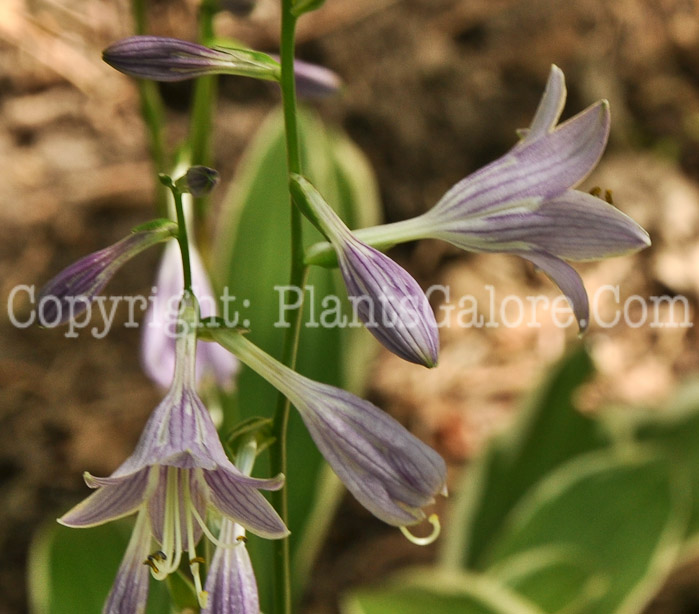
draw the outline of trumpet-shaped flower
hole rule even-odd
[[[176,336],[171,329],[177,314],[175,307],[183,291],[183,279],[182,262],[178,245],[171,241],[164,249],[159,266],[152,298],[143,323],[141,351],[142,364],[145,372],[156,384],[165,389],[171,384],[175,370],[176,352],[175,353]],[[230,388],[234,376],[237,370],[237,362],[234,356],[215,343],[201,342],[197,346],[196,374],[198,382],[211,376],[220,388]],[[199,300],[202,316],[206,317],[216,315],[216,302],[210,282],[200,255],[196,247],[190,243],[189,251],[193,290]]]
[[[298,175],[291,175],[291,186],[296,202],[308,207],[310,216],[328,239],[336,252],[339,265],[351,302],[369,331],[387,348],[399,356],[411,362],[431,367],[437,364],[439,349],[439,336],[434,314],[424,293],[415,280],[400,266],[384,254],[357,239],[312,185],[304,178]]]
[[[419,440],[391,417],[369,402],[341,389],[313,381],[284,366],[235,331],[214,328],[207,333],[284,394],[297,409],[317,446],[335,472],[358,501],[377,517],[391,525],[403,527],[418,523],[426,517],[423,508],[434,502],[435,494],[446,494],[446,468],[443,459],[431,448]]]
[[[266,538],[281,538],[289,534],[283,522],[258,489],[275,490],[283,485],[283,475],[268,480],[251,478],[236,468],[227,457],[208,412],[196,393],[194,367],[196,352],[197,305],[192,295],[187,293],[182,300],[175,375],[169,392],[151,416],[134,452],[109,478],[98,478],[86,473],[85,481],[95,492],[59,519],[63,525],[80,528],[98,525],[137,512],[136,526],[103,612],[107,614],[138,614],[144,611],[149,571],[156,579],[162,579],[179,568],[182,557],[186,555],[202,608],[206,603],[206,592],[202,591],[196,545],[203,533],[218,543],[205,524],[207,509],[211,508],[224,517]]]
[[[245,545],[245,531],[243,527],[226,519],[223,523],[218,538],[224,545],[216,549],[207,576],[205,589],[209,597],[207,606],[202,609],[202,614],[260,614],[259,598],[256,580],[249,554]],[[228,544],[237,544],[233,548]]]
[[[218,540],[223,543],[215,551],[207,576],[205,590],[210,597],[207,606],[202,610],[202,614],[260,614],[259,598],[256,580],[249,555],[245,546],[246,539],[244,527],[227,519],[222,522]],[[254,463],[257,447],[254,440],[242,446],[236,457],[236,464],[242,473],[249,476]],[[230,547],[226,544],[237,544],[237,547]]]
[[[67,322],[87,309],[90,304],[122,265],[142,251],[173,236],[177,228],[176,224],[167,220],[156,220],[134,230],[132,234],[108,247],[88,255],[67,267],[43,286],[38,295],[38,319],[41,324],[47,326],[56,326]]]
[[[357,236],[370,244],[382,246],[423,238],[438,238],[468,251],[509,253],[523,257],[545,272],[570,300],[581,330],[585,329],[589,320],[588,298],[580,276],[565,260],[580,261],[593,260],[626,254],[642,249],[650,244],[648,234],[636,223],[612,205],[592,195],[574,189],[596,166],[606,146],[610,123],[609,104],[602,100],[562,124],[557,125],[566,97],[564,77],[560,69],[553,65],[545,92],[530,127],[520,132],[522,139],[508,153],[457,183],[425,214],[409,220],[355,232]],[[315,248],[307,261],[311,263],[327,259],[328,247]]]

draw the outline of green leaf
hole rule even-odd
[[[584,614],[630,614],[640,612],[665,578],[676,558],[687,517],[686,483],[673,473],[666,460],[648,451],[626,449],[624,455],[611,451],[596,451],[573,460],[556,470],[538,485],[513,511],[504,530],[496,539],[488,556],[494,574],[513,556],[523,557],[546,547],[567,549],[576,554],[572,562],[582,568],[591,563],[594,573],[590,576],[601,594],[585,606]],[[580,587],[571,582],[570,574],[580,574],[569,566],[568,570],[551,566],[545,583],[525,591],[541,605],[560,606],[566,596],[554,582],[568,574],[571,604],[579,595]],[[546,612],[559,612],[554,608]]]
[[[591,605],[607,591],[609,580],[605,575],[595,570],[593,561],[589,560],[585,553],[570,546],[553,545],[535,548],[509,557],[490,570],[491,574],[498,577],[502,582],[532,602],[538,604],[546,612],[554,612],[558,614],[585,614]]]
[[[463,565],[468,568],[482,569],[486,548],[497,537],[508,514],[529,489],[551,470],[580,453],[603,446],[608,442],[597,423],[578,412],[573,403],[573,393],[592,373],[592,362],[581,346],[556,366],[548,380],[538,391],[535,399],[518,417],[515,423],[499,437],[494,438],[483,452],[468,469],[460,486],[451,520],[448,539],[444,540],[444,546],[441,557],[444,564],[453,567]]]
[[[343,614],[543,614],[543,612],[496,581],[485,576],[462,573],[448,573],[428,569],[402,574],[394,579],[388,586],[381,588],[356,590],[344,600],[341,609]]]
[[[29,553],[28,591],[32,614],[68,614],[101,612],[127,546],[133,524],[127,519],[88,529],[72,529],[51,521],[42,526],[35,535]],[[148,603],[147,614],[170,614],[168,590],[164,584],[151,579]]]
[[[276,111],[266,120],[246,152],[221,212],[222,221],[216,240],[213,261],[218,284],[237,296],[232,308],[240,311],[240,324],[249,330],[248,338],[271,355],[280,358],[285,329],[284,305],[300,298],[296,289],[284,290],[288,283],[290,242],[289,233],[290,208],[282,115]],[[324,326],[321,317],[328,310],[323,301],[329,296],[340,297],[344,314],[348,313],[345,288],[337,271],[311,268],[304,300],[304,322],[301,333],[297,370],[310,378],[346,388],[346,373],[357,373],[347,348],[357,346],[358,329]],[[337,161],[347,159],[347,151],[359,155],[339,132],[330,133],[316,115],[302,113],[298,116],[304,172],[343,218],[364,219],[372,206],[377,210],[377,202],[370,202],[376,188],[366,190],[367,197],[360,212],[354,199],[367,181],[365,165],[359,169],[365,174],[357,177]],[[289,527],[291,531],[291,556],[296,556],[299,543],[318,543],[304,538],[305,531],[319,531],[318,525],[308,526],[308,519],[316,502],[323,500],[317,492],[321,482],[322,459],[296,412],[292,412],[289,423],[288,448]],[[278,394],[256,374],[243,368],[238,381],[237,402],[226,405],[224,432],[237,422],[253,416],[272,417]],[[271,608],[265,601],[271,593],[271,543],[250,538],[249,547],[258,578],[263,610]],[[311,244],[323,237],[304,219],[304,244]],[[259,461],[255,474],[269,475],[269,466]],[[294,583],[298,593],[305,578],[295,577]],[[359,377],[354,377],[354,385],[360,384]]]
[[[691,483],[691,508],[686,537],[687,556],[691,556],[699,550],[699,383],[693,382],[678,390],[677,397],[668,409],[664,411],[657,410],[633,417],[633,427],[637,441],[660,446],[667,458],[688,475]]]

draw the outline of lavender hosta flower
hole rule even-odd
[[[424,293],[415,280],[401,267],[384,254],[358,240],[310,183],[300,175],[291,175],[291,186],[296,202],[306,203],[318,226],[326,236],[336,252],[340,269],[351,301],[359,316],[372,334],[387,348],[405,360],[430,367],[436,366],[439,350],[439,336],[434,314]]]
[[[156,220],[138,228],[130,235],[108,247],[93,253],[72,264],[62,271],[43,286],[38,295],[38,321],[45,326],[56,326],[65,323],[85,311],[96,296],[105,286],[123,264],[147,248],[173,237],[177,230],[177,224],[166,220]]]
[[[212,48],[179,39],[155,36],[137,35],[115,42],[103,51],[103,60],[118,71],[134,77],[167,82],[179,81],[212,74],[231,74],[275,81],[279,80],[280,71],[278,63],[265,54],[246,49]]]
[[[545,272],[570,300],[581,330],[585,329],[589,321],[589,303],[581,278],[565,260],[580,261],[595,260],[634,252],[650,245],[648,234],[635,222],[612,205],[590,194],[574,189],[596,166],[606,146],[610,123],[609,104],[605,101],[600,101],[562,124],[557,125],[565,101],[566,93],[563,73],[553,65],[545,92],[530,127],[521,131],[522,140],[505,155],[465,178],[452,187],[431,210],[416,218],[384,226],[357,231],[356,236],[372,245],[383,246],[424,238],[438,238],[468,251],[509,253],[523,257]],[[309,263],[325,261],[330,249],[319,246],[306,258]]]
[[[192,294],[186,294],[182,300],[175,375],[171,388],[149,419],[134,452],[109,478],[98,478],[86,473],[85,480],[95,492],[58,520],[66,526],[80,528],[98,525],[134,513],[138,513],[135,529],[111,591],[103,610],[103,614],[141,614],[145,607],[149,572],[159,581],[178,569],[183,555],[187,558],[201,606],[206,606],[207,594],[202,589],[199,573],[200,558],[195,550],[202,533],[220,545],[206,526],[206,514],[209,509],[257,534],[267,538],[283,538],[289,533],[285,525],[259,490],[274,490],[282,487],[283,476],[267,479],[256,479],[245,475],[228,460],[208,411],[196,394],[194,369],[196,353],[197,306]]]
[[[245,545],[245,530],[241,525],[234,523],[229,520],[224,520],[218,538],[222,544],[239,544],[234,547],[218,547],[215,552],[207,576],[205,590],[209,596],[207,606],[202,609],[202,614],[260,614],[259,598],[256,580],[249,554]]]
[[[144,371],[156,384],[165,389],[171,384],[175,370],[176,356],[175,348],[176,340],[171,329],[176,311],[176,305],[183,291],[183,281],[182,260],[177,242],[171,242],[164,248],[155,283],[155,290],[143,323],[141,354]],[[218,386],[225,389],[230,389],[237,367],[237,362],[234,356],[215,343],[202,342],[197,345],[196,375],[198,382],[212,376]],[[189,248],[193,290],[200,302],[202,317],[216,316],[216,302],[210,282],[200,255],[193,243]]]
[[[215,551],[207,576],[205,589],[209,597],[207,606],[202,610],[202,614],[260,614],[259,598],[256,580],[250,558],[246,546],[245,528],[226,519],[222,523],[218,538],[221,545]],[[236,457],[236,465],[245,476],[251,473],[257,450],[257,445],[253,440],[242,446]],[[231,549],[227,544],[239,544]]]
[[[431,448],[419,440],[391,417],[369,402],[338,388],[310,380],[283,365],[261,350],[236,331],[214,328],[205,333],[224,346],[286,396],[299,412],[319,450],[348,489],[362,505],[383,521],[394,526],[404,527],[418,523],[425,518],[424,507],[432,504],[437,493],[446,495],[446,468],[443,459]]]

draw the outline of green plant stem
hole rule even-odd
[[[148,132],[150,154],[154,167],[155,175],[155,197],[158,214],[167,218],[167,193],[157,178],[160,173],[167,172],[167,163],[165,151],[164,132],[164,105],[156,82],[147,80],[138,80],[138,84],[142,115]],[[142,35],[147,33],[147,0],[133,0],[132,9],[136,34]]]
[[[292,0],[282,0],[281,44],[280,48],[281,64],[281,82],[288,172],[302,174],[297,119],[294,73],[295,36],[296,17],[292,13]],[[289,539],[275,541],[274,573],[275,579],[274,614],[291,614],[291,596]],[[301,213],[295,205],[290,193],[290,212],[291,252],[290,285],[301,288],[302,296],[307,272],[303,262],[304,258]],[[289,401],[280,393],[278,397],[274,420],[275,445],[271,446],[271,460],[273,473],[281,472],[287,474],[286,438],[290,407]],[[301,304],[291,315],[292,326],[286,329],[282,358],[282,362],[291,368],[295,368],[303,306]],[[288,509],[287,486],[273,494],[273,503],[284,522],[288,524]]]
[[[184,283],[184,290],[192,292],[191,262],[190,264],[189,244],[185,219],[181,192],[172,184],[171,189],[174,198],[178,227],[178,233],[177,238],[182,256]]]
[[[197,78],[195,81],[191,117],[189,142],[191,151],[191,165],[212,166],[211,137],[217,90],[217,76],[211,75]],[[214,37],[213,20],[216,10],[210,2],[202,2],[199,12],[199,42],[206,46],[210,45]],[[203,216],[209,201],[208,197],[194,198],[194,206],[195,214],[199,219]]]

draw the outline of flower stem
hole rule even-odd
[[[182,194],[171,181],[170,188],[174,198],[178,227],[177,239],[179,244],[183,265],[184,287],[185,292],[192,292],[192,283],[188,236],[187,233],[186,221],[183,208]]]
[[[217,90],[217,77],[213,75],[200,77],[195,80],[191,117],[189,142],[191,150],[191,165],[211,166],[211,137]],[[215,9],[211,2],[202,2],[199,11],[199,42],[206,46],[210,45],[214,37],[213,20],[215,13]],[[209,199],[205,196],[195,198],[195,214],[198,218],[202,217]]]
[[[156,177],[161,173],[166,171],[167,163],[165,151],[164,132],[164,105],[156,82],[139,78],[138,84],[141,107],[141,111],[148,133],[151,159],[153,163]],[[132,0],[132,10],[136,34],[142,35],[147,33],[147,0]],[[155,190],[156,207],[160,216],[167,216],[167,205],[166,192],[156,179]]]
[[[301,165],[297,119],[294,73],[295,35],[296,18],[292,13],[292,0],[282,0],[281,43],[280,49],[281,63],[281,84],[286,144],[288,173],[301,173]],[[289,540],[286,538],[275,542],[274,572],[275,579],[274,614],[291,614],[291,602]],[[290,195],[291,264],[290,269],[290,285],[303,289],[306,275],[302,237],[302,216]],[[280,393],[278,397],[274,420],[275,445],[271,447],[271,460],[273,472],[286,473],[287,458],[286,441],[290,402]],[[292,325],[286,329],[282,358],[282,362],[291,368],[295,367],[303,306],[299,305],[291,315]],[[288,507],[287,486],[272,494],[274,504],[283,521],[288,524]]]

